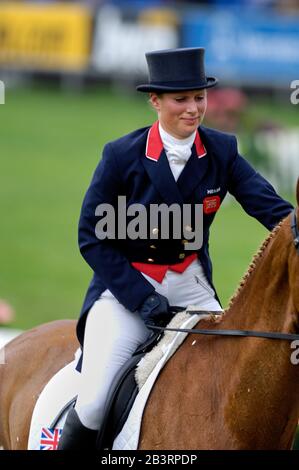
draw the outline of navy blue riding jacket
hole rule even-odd
[[[249,215],[254,217],[270,230],[292,210],[292,206],[276,194],[274,188],[238,153],[236,137],[200,125],[197,138],[192,148],[192,153],[177,181],[173,177],[159,133],[156,122],[151,128],[147,127],[135,131],[105,146],[102,159],[96,169],[90,185],[84,199],[79,222],[79,241],[80,251],[94,273],[85,298],[77,328],[78,339],[83,344],[84,329],[88,311],[104,290],[109,289],[119,302],[131,311],[135,311],[147,297],[153,292],[154,288],[131,263],[153,261],[158,264],[174,264],[180,262],[182,253],[182,240],[175,239],[163,240],[155,240],[155,250],[150,249],[153,244],[152,238],[132,240],[128,238],[99,240],[96,235],[95,230],[99,217],[95,215],[96,207],[102,203],[110,204],[116,208],[118,196],[125,196],[127,206],[138,202],[147,208],[152,204],[203,204],[203,244],[196,252],[209,282],[213,288],[212,275],[212,265],[209,253],[209,231],[215,216],[227,192],[231,193]]]

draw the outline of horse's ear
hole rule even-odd
[[[297,199],[297,204],[299,207],[299,177],[297,180],[297,189],[296,193]]]

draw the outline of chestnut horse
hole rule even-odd
[[[141,449],[166,449],[173,450],[196,449],[291,449],[299,415],[299,365],[290,359],[294,351],[289,340],[248,337],[200,336],[190,333],[181,346],[162,371],[150,395],[143,418],[139,445]],[[218,321],[201,321],[199,327],[212,330],[227,329],[254,330],[268,332],[299,333],[299,257],[291,228],[291,216],[287,216],[270,234],[255,257],[223,317]],[[50,377],[73,357],[77,344],[74,321],[59,321],[44,325],[20,335],[5,347],[6,364],[0,365],[0,444],[6,449],[26,449],[32,412],[36,399]],[[298,233],[299,211],[297,207],[296,229]],[[299,182],[297,188],[297,202],[299,206]]]

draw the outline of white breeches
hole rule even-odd
[[[150,333],[143,321],[137,312],[131,312],[123,307],[107,289],[94,304],[90,310],[87,317],[84,340],[84,351],[80,383],[77,401],[75,408],[83,424],[87,427],[93,429],[98,429],[101,425],[106,398],[113,379],[119,370],[132,355],[138,346],[145,341]],[[142,275],[154,286],[157,292],[167,297],[171,306],[178,306],[197,305],[200,310],[221,311],[221,307],[215,298],[213,289],[208,284],[199,261],[195,260],[182,274],[168,270],[161,284],[144,274]]]

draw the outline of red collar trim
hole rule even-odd
[[[200,135],[197,129],[195,140],[194,142],[196,149],[198,159],[199,158],[201,158],[208,154],[201,140]]]
[[[163,143],[159,131],[159,121],[156,121],[149,130],[148,133],[146,147],[146,152],[145,154],[147,158],[154,161],[158,161],[161,155],[163,148]],[[194,142],[194,146],[195,145],[198,158],[204,157],[207,153],[207,152],[202,142],[198,131],[197,130],[196,135]]]
[[[147,139],[146,148],[146,157],[152,160],[157,161],[159,160],[161,153],[163,149],[163,144],[159,131],[159,121],[156,121],[149,130]]]

